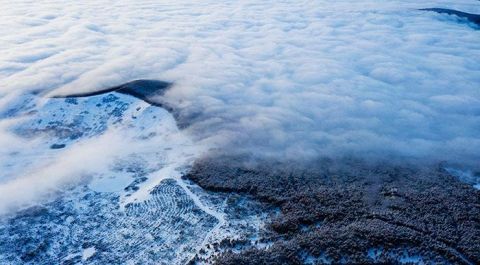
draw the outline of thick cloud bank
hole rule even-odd
[[[181,119],[189,124],[188,131],[195,139],[225,150],[243,151],[263,156],[274,156],[301,159],[320,156],[398,157],[425,160],[440,160],[472,166],[480,162],[480,32],[455,16],[418,10],[422,8],[450,8],[476,14],[480,13],[480,2],[472,0],[450,1],[366,1],[119,1],[82,1],[77,3],[4,1],[2,5],[0,33],[0,109],[9,109],[23,93],[43,91],[59,95],[87,92],[142,78],[172,81],[176,84],[165,96],[170,103],[178,107]]]

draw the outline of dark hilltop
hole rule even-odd
[[[476,14],[473,14],[460,11],[451,9],[439,8],[426,8],[424,9],[419,9],[422,11],[428,11],[435,12],[441,14],[453,15],[456,16],[461,19],[464,19],[476,25],[476,26],[480,26],[480,15]]]

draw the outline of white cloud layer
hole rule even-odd
[[[421,160],[441,160],[473,166],[480,163],[480,32],[450,16],[417,10],[432,7],[453,8],[472,13],[480,13],[480,2],[472,0],[446,1],[372,1],[244,1],[82,1],[76,2],[0,1],[0,112],[12,106],[24,92],[56,90],[57,94],[95,90],[137,79],[146,78],[172,81],[177,84],[167,95],[167,100],[178,106],[183,116],[195,118],[188,132],[197,139],[221,147],[261,154],[292,158],[345,155],[406,157]],[[7,144],[12,136],[1,131],[0,145]]]

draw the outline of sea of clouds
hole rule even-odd
[[[197,141],[224,151],[291,159],[308,159],[323,156],[356,156],[374,159],[387,158],[429,162],[442,161],[468,167],[478,167],[480,160],[480,30],[456,17],[417,10],[430,7],[452,8],[471,13],[480,13],[480,2],[475,0],[401,1],[253,1],[80,1],[66,3],[62,1],[0,1],[0,113],[19,103],[26,94],[63,95],[96,90],[142,78],[170,81],[176,85],[162,99],[174,105],[189,126],[184,131]],[[18,118],[3,116],[0,126],[0,154],[8,157],[10,149],[29,148],[28,142],[13,135],[9,128]]]

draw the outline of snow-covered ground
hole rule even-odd
[[[117,93],[110,93],[86,98],[50,99],[32,110],[19,108],[12,116],[21,118],[21,123],[11,127],[11,137],[18,139],[24,144],[4,149],[1,155],[0,165],[5,169],[1,174],[0,199],[1,203],[0,212],[4,213],[12,209],[21,209],[48,197],[57,190],[88,181],[91,189],[100,192],[120,192],[122,205],[148,199],[148,193],[164,178],[179,178],[197,156],[202,155],[202,148],[193,144],[189,138],[179,131],[173,118],[166,110],[148,104],[131,96]],[[126,188],[136,180],[130,190]]]
[[[204,152],[202,146],[196,145],[178,129],[172,115],[162,108],[150,105],[133,96],[113,92],[99,95],[81,98],[55,98],[47,100],[33,111],[21,107],[12,112],[21,117],[22,122],[12,127],[12,134],[28,143],[28,148],[9,149],[9,153],[2,153],[0,163],[4,169],[0,190],[0,263],[17,264],[45,264],[61,262],[76,264],[106,264],[120,260],[129,264],[184,264],[197,255],[208,257],[215,254],[210,246],[227,238],[245,241],[244,247],[261,247],[254,238],[259,238],[266,214],[261,213],[263,208],[242,198],[236,204],[234,194],[208,194],[194,184],[180,178],[198,156]]]

